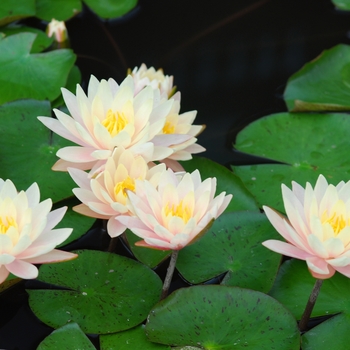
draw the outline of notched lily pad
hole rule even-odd
[[[276,276],[280,262],[281,256],[265,248],[261,243],[266,240],[279,237],[264,214],[253,212],[233,212],[224,214],[217,219],[206,234],[195,243],[186,247],[180,251],[178,260],[177,267],[182,276],[191,283],[198,284],[215,277],[226,272],[227,273],[222,283],[226,285],[243,287],[266,292],[270,289]]]
[[[55,329],[71,322],[76,322],[85,333],[100,334],[114,333],[134,327],[144,321],[153,305],[159,300],[162,284],[160,278],[149,268],[131,259],[114,254],[89,250],[79,250],[77,259],[62,263],[46,264],[40,267],[38,280],[66,289],[55,289],[27,290],[29,294],[29,304],[32,310],[41,321]]]

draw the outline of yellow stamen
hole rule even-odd
[[[119,195],[119,193],[122,193],[125,198],[127,196],[127,192],[125,191],[129,190],[134,191],[135,189],[135,180],[133,179],[129,176],[123,180],[115,185],[114,190],[116,195]]]
[[[329,217],[326,211],[325,211],[322,216],[322,224],[323,224],[327,223],[331,225],[335,234],[338,235],[344,227],[349,226],[350,226],[350,218],[346,219],[343,214],[340,214],[335,212],[330,216]]]
[[[110,108],[107,112],[106,117],[102,122],[102,124],[108,131],[112,137],[116,136],[119,132],[123,130],[128,123],[128,121],[123,113],[119,113],[119,112],[114,113]]]
[[[163,129],[163,133],[166,134],[173,134],[175,131],[175,125],[169,121],[166,121],[164,126]]]
[[[8,217],[4,218],[4,219],[0,217],[0,234],[6,234],[7,232],[10,227],[14,227],[16,228],[18,227],[16,222],[14,218]]]
[[[168,203],[164,209],[164,212],[166,216],[170,215],[173,216],[181,217],[186,224],[191,217],[192,217],[192,213],[189,207],[183,205],[183,201],[181,200],[179,204],[170,206]]]

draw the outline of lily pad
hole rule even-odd
[[[75,61],[76,57],[70,49],[62,49],[44,53],[30,53],[36,34],[26,32],[5,37],[0,39],[0,83],[0,104],[18,99],[27,98],[42,100],[47,99],[51,101],[57,98],[61,93],[60,88],[66,85],[68,75]]]
[[[344,10],[349,11],[350,9],[350,0],[332,0],[332,3],[338,8],[342,10]]]
[[[16,0],[15,2],[12,0],[1,0],[0,7],[0,26],[6,25],[6,24],[14,21],[20,19],[36,15],[35,14],[35,0]]]
[[[185,162],[181,162],[181,164],[187,172],[192,172],[197,169],[200,171],[202,180],[203,180],[209,177],[217,177],[217,184],[216,195],[217,195],[224,191],[228,194],[233,194],[233,198],[226,209],[226,212],[230,211],[251,210],[251,211],[258,210],[258,207],[252,195],[246,188],[242,182],[242,180],[225,167],[209,159],[202,157],[193,157],[193,159]]]
[[[131,259],[114,254],[104,252],[88,250],[79,250],[77,259],[62,263],[52,264],[45,264],[40,267],[38,280],[60,287],[60,289],[26,290],[29,294],[29,304],[32,310],[41,321],[54,328],[58,328],[70,322],[76,322],[85,333],[100,334],[114,333],[134,327],[145,320],[149,311],[159,299],[162,287],[162,283],[157,274],[145,266]]]
[[[27,32],[32,33],[36,35],[36,37],[31,48],[30,53],[37,53],[41,52],[50,46],[53,42],[53,38],[49,38],[46,33],[40,30],[34,28],[23,26],[9,26],[0,29],[0,32],[4,33],[7,36]]]
[[[168,257],[169,257],[172,252],[168,250],[166,251],[153,249],[142,247],[135,246],[135,243],[141,240],[141,238],[137,236],[129,230],[125,231],[126,236],[129,247],[134,255],[137,259],[148,267],[153,268],[157,266]]]
[[[53,19],[60,21],[65,21],[82,11],[82,4],[80,0],[36,0],[36,16],[40,18],[49,22]]]
[[[302,69],[289,78],[284,94],[284,98],[289,111],[327,111],[350,110],[350,46],[341,44],[322,52],[322,54],[312,61],[304,65]]]
[[[119,1],[111,0],[101,0],[97,1],[93,0],[84,0],[87,6],[96,13],[99,17],[104,18],[115,18],[120,17],[126,14],[132,10],[137,4],[137,0],[117,0]]]
[[[80,328],[78,324],[72,323],[64,326],[54,331],[41,342],[36,350],[68,350],[75,349],[94,350],[96,349]]]
[[[171,350],[170,346],[158,344],[153,342],[149,341],[145,334],[144,325],[141,325],[134,328],[121,332],[108,335],[100,335],[100,349],[103,350],[157,350],[166,349]]]
[[[0,106],[0,177],[4,179],[11,179],[15,184],[18,190],[26,190],[33,182],[37,182],[39,186],[42,199],[51,198],[55,202],[72,196],[73,181],[67,173],[57,172],[52,171],[51,168],[57,159],[55,155],[59,149],[71,143],[54,134],[37,120],[37,115],[49,116],[51,112],[50,104],[46,101],[26,100],[18,100]]]
[[[226,285],[235,286],[268,292],[272,286],[277,273],[280,262],[281,256],[265,248],[261,243],[268,239],[279,237],[264,214],[253,212],[233,212],[224,214],[217,219],[205,235],[193,244],[186,247],[180,251],[177,266],[178,270],[185,279],[191,283],[197,284],[213,278],[223,273],[227,273],[222,283]]]
[[[273,162],[281,162],[277,164],[261,164],[245,166],[233,166],[234,173],[241,178],[244,184],[254,196],[260,206],[267,205],[280,211],[284,211],[281,192],[281,182],[290,187],[292,179],[304,187],[307,181],[314,185],[319,174],[323,174],[327,179],[329,183],[336,184],[342,181],[350,181],[350,155],[348,151],[350,144],[348,133],[350,129],[350,117],[346,114],[279,113],[262,118],[250,124],[238,134],[235,146],[240,151],[269,159]]]
[[[242,349],[263,350],[282,349],[299,350],[300,344],[300,336],[295,319],[282,305],[272,298],[260,292],[234,287],[210,285],[208,286],[196,286],[177,290],[168,297],[156,305],[151,311],[146,324],[146,334],[151,341],[175,346],[191,346],[203,349]]]

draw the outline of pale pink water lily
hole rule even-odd
[[[68,40],[68,33],[64,21],[60,21],[53,19],[49,22],[49,23],[46,29],[46,32],[48,37],[52,37],[53,36],[55,41],[59,43],[63,43],[64,41]]]
[[[164,75],[163,69],[154,70],[156,69],[153,67],[148,68],[143,62],[140,67],[136,67],[129,73],[133,78],[135,85],[135,94],[139,93],[145,86],[150,86],[154,89],[159,89],[162,97],[169,98],[174,92],[176,88],[173,85],[173,76]]]
[[[155,146],[152,142],[153,137],[161,132],[165,124],[166,118],[172,108],[173,100],[161,99],[159,89],[153,89],[147,86],[135,96],[133,77],[129,76],[119,85],[112,79],[98,81],[94,76],[90,78],[87,96],[79,85],[77,85],[76,95],[63,88],[62,93],[66,104],[71,116],[66,114],[59,110],[54,110],[57,118],[37,117],[44,125],[59,135],[79,145],[61,148],[56,154],[61,159],[54,165],[53,170],[66,171],[70,167],[95,171],[101,167],[112,153],[114,149],[121,146],[143,156],[146,160],[154,161],[166,158],[173,153],[172,149],[159,143]]]
[[[178,92],[173,96],[174,102],[170,111],[166,117],[166,121],[164,126],[161,131],[152,140],[155,145],[162,145],[170,148],[174,151],[166,159],[160,160],[163,162],[174,171],[179,171],[183,170],[182,166],[177,162],[192,159],[192,154],[200,153],[205,151],[205,148],[198,144],[196,136],[200,134],[205,129],[205,125],[192,125],[196,117],[197,111],[191,111],[180,114],[180,93]]]
[[[127,189],[133,191],[135,187],[135,180],[140,179],[146,179],[155,186],[162,171],[165,170],[165,165],[161,164],[150,167],[142,156],[133,154],[130,150],[125,150],[122,146],[115,149],[112,156],[107,161],[104,170],[96,176],[92,178],[88,173],[79,169],[71,168],[67,169],[79,188],[72,189],[76,197],[83,203],[74,207],[73,210],[87,216],[108,220],[107,227],[107,231],[112,238],[122,234],[127,227],[115,219],[120,215],[129,215],[129,210],[127,206],[129,200],[126,193]]]
[[[9,180],[0,179],[0,284],[4,281],[10,273],[18,277],[25,279],[35,279],[38,275],[38,269],[34,264],[39,264],[70,260],[78,256],[72,253],[54,249],[59,244],[65,241],[72,232],[72,228],[67,228],[53,229],[62,219],[68,207],[63,207],[50,212],[52,205],[51,198],[40,202],[40,193],[37,183],[32,184],[26,191],[17,192],[15,185]]]
[[[264,241],[263,245],[276,252],[298,259],[305,260],[310,272],[315,278],[322,279],[330,278],[336,271],[350,278],[350,181],[346,183],[342,181],[336,186],[328,183],[324,176],[320,174],[314,188],[308,182],[305,189],[296,182],[292,182],[292,190],[282,184],[282,192],[285,209],[288,219],[265,205],[264,210],[268,218],[277,231],[284,237],[287,242],[272,240]]]
[[[232,197],[223,192],[214,198],[216,189],[216,178],[209,178],[202,181],[198,170],[182,175],[177,175],[171,170],[162,171],[157,188],[147,181],[136,181],[136,186],[134,192],[128,190],[128,196],[130,200],[130,209],[135,216],[127,216],[121,215],[117,219],[143,240],[136,243],[135,245],[164,250],[179,250],[189,244],[203,232],[209,224],[225,210]]]

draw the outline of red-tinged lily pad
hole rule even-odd
[[[215,277],[226,272],[227,273],[222,283],[226,285],[248,288],[265,292],[269,291],[273,283],[277,273],[280,262],[281,256],[265,248],[261,243],[266,240],[279,237],[264,214],[253,212],[232,212],[224,214],[217,219],[208,231],[195,243],[186,247],[180,251],[177,266],[178,270],[185,279],[191,283],[198,284]]]
[[[202,157],[194,157],[190,161],[180,162],[187,172],[192,172],[197,169],[200,171],[202,180],[211,177],[216,177],[217,183],[216,195],[217,195],[224,191],[228,194],[232,194],[233,198],[226,209],[226,212],[233,211],[247,210],[254,211],[254,210],[258,211],[258,206],[253,196],[246,188],[242,182],[242,180],[225,167],[209,159]]]
[[[168,297],[156,305],[151,311],[146,324],[146,334],[151,341],[174,346],[189,346],[202,349],[239,349],[248,348],[254,350],[278,350],[282,349],[299,350],[300,344],[300,336],[295,319],[288,310],[275,300],[267,295],[260,292],[234,287],[210,285],[206,286],[196,286],[177,290]]]
[[[44,53],[39,53],[31,54],[32,45],[36,37],[34,33],[25,32],[4,37],[0,37],[0,83],[0,104],[24,98],[42,100],[47,99],[51,101],[57,98],[61,93],[60,88],[66,85],[68,75],[75,61],[76,57],[72,50],[68,49],[62,49]]]
[[[171,350],[170,346],[160,344],[151,342],[146,336],[143,324],[134,328],[125,331],[112,334],[108,335],[100,335],[100,349],[103,350],[165,350]]]
[[[96,349],[80,328],[78,324],[74,323],[70,323],[54,331],[41,342],[37,348],[37,350],[70,350],[75,349],[94,350]]]
[[[247,188],[254,196],[260,206],[267,205],[280,211],[284,211],[281,192],[281,183],[291,187],[291,182],[295,181],[305,188],[306,181],[314,185],[319,175],[323,174],[329,183],[336,184],[340,182],[350,180],[350,155],[348,151],[350,147],[349,131],[350,127],[350,117],[346,114],[286,113],[279,113],[262,118],[250,124],[238,134],[236,141],[235,148],[243,152],[282,163],[279,164],[261,164],[245,166],[233,166],[234,173],[240,177]]]
[[[29,304],[32,310],[41,321],[54,328],[58,328],[70,322],[76,322],[85,333],[100,334],[114,333],[134,327],[145,320],[150,310],[159,299],[162,287],[162,283],[157,274],[145,266],[131,259],[114,254],[104,252],[88,250],[79,250],[77,259],[62,263],[41,265],[38,279],[51,285],[60,287],[60,289],[27,290],[29,294]]]
[[[37,120],[37,115],[49,116],[51,112],[50,104],[46,101],[26,100],[19,100],[0,106],[0,177],[4,179],[11,179],[19,190],[26,190],[33,182],[37,182],[39,186],[42,199],[51,198],[55,202],[72,196],[73,181],[67,173],[59,172],[55,172],[51,170],[52,165],[57,161],[56,152],[61,148],[71,143],[54,134]]]
[[[350,68],[350,46],[344,45],[338,45],[330,49],[323,51],[322,54],[309,63],[305,64],[303,68],[289,78],[284,94],[284,98],[289,111],[297,112],[304,111],[329,111],[350,110],[350,80],[349,76]]]

